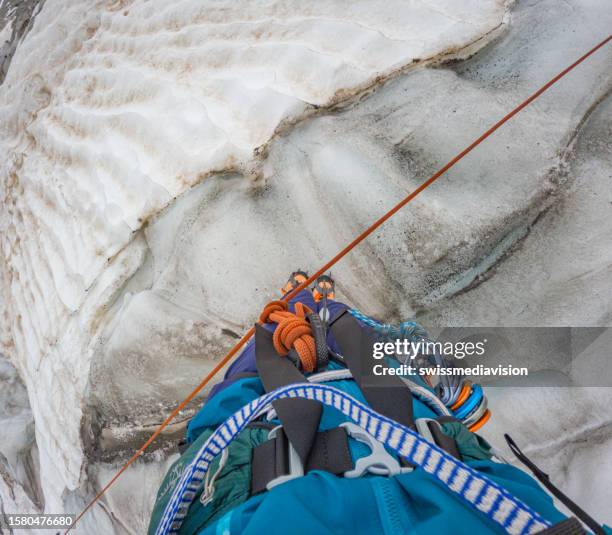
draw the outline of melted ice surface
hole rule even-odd
[[[0,339],[24,376],[31,398],[49,507],[55,506],[65,487],[73,489],[78,485],[83,457],[80,430],[81,409],[87,385],[90,362],[105,315],[130,277],[146,262],[147,247],[138,230],[164,206],[215,171],[236,170],[255,177],[258,158],[265,157],[265,146],[277,131],[321,107],[330,106],[410,66],[415,61],[448,52],[453,53],[493,32],[502,22],[506,7],[500,0],[390,2],[376,3],[354,1],[309,3],[288,1],[269,2],[129,1],[87,3],[47,0],[16,50],[0,93],[0,149],[4,157],[0,169],[2,280],[3,317]]]
[[[373,6],[366,2],[322,3],[317,9],[302,2],[241,3],[231,1],[210,6],[198,1],[109,3],[96,8],[54,0],[47,2],[34,28],[17,53],[0,95],[0,119],[3,125],[2,147],[9,155],[2,174],[18,179],[24,190],[14,209],[26,218],[31,212],[40,233],[29,247],[39,247],[60,305],[70,312],[79,309],[85,294],[109,261],[129,241],[131,234],[150,216],[211,171],[247,166],[256,148],[265,144],[282,122],[298,118],[314,106],[328,106],[419,59],[462,47],[500,25],[503,4],[493,1],[410,3],[394,1]]]
[[[106,483],[119,461],[139,447],[158,422],[194,387],[294,268],[315,268],[512,107],[609,32],[611,12],[603,0],[520,2],[510,8],[502,1],[318,2],[316,10],[304,2],[230,2],[129,0],[82,3],[48,0],[19,44],[0,92],[0,330],[0,352],[9,356],[24,380],[35,423],[46,511],[79,511],[92,489]],[[593,57],[495,135],[333,270],[343,300],[392,322],[420,311],[439,324],[610,324],[610,112],[610,46]],[[499,444],[501,431],[510,431],[576,499],[586,496],[601,519],[608,520],[609,486],[592,462],[610,450],[609,388],[572,394],[575,402],[566,409],[560,402],[566,391],[517,393],[491,389],[495,418],[484,433]],[[168,459],[160,449],[120,479],[103,506],[84,519],[83,532],[142,531]],[[471,61],[424,69],[426,58],[463,57],[481,50]],[[185,412],[164,438],[172,445],[190,413]],[[17,489],[1,472],[0,496]],[[561,418],[572,431],[558,430]]]

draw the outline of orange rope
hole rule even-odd
[[[282,301],[288,301],[327,271],[356,246],[364,240],[396,213],[486,139],[505,123],[527,106],[568,73],[611,40],[611,35],[602,41],[553,78],[501,119],[452,159],[438,171],[377,220],[361,234],[351,242],[321,268],[282,299]],[[255,332],[252,326],[237,343],[217,364],[196,387],[172,412],[162,423],[145,443],[127,462],[77,516],[73,524],[67,529],[66,533],[72,529],[83,516],[101,497],[106,491],[131,464],[142,455],[145,449],[153,442],[175,417],[212,379],[239,351]]]
[[[288,302],[281,300],[277,300],[267,304],[259,318],[260,325],[267,322],[279,323],[273,335],[274,348],[280,356],[286,356],[292,347],[296,350],[304,371],[311,373],[316,369],[316,346],[310,325],[305,316],[313,312],[308,307],[299,302],[295,304],[295,314],[288,311]]]

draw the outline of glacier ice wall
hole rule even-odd
[[[0,293],[0,347],[24,378],[35,423],[45,509],[75,511],[108,479],[114,466],[137,448],[175,403],[184,397],[251,321],[291,269],[314,268],[510,108],[608,32],[611,16],[603,1],[511,3],[490,0],[410,2],[329,2],[315,9],[297,2],[174,2],[127,0],[80,3],[46,0],[26,36],[18,43],[0,93],[0,146],[6,157],[0,169]],[[497,134],[334,270],[342,297],[365,311],[391,320],[417,313],[431,323],[610,324],[610,248],[602,231],[600,241],[581,245],[589,267],[576,258],[550,282],[554,258],[566,258],[585,232],[606,222],[606,162],[591,155],[604,153],[606,133],[588,118],[605,112],[601,105],[610,89],[610,51],[604,50]],[[154,489],[193,406],[169,428],[155,451],[133,469],[83,525],[84,532],[141,532],[154,496],[130,489]],[[591,451],[569,443],[576,456],[556,459],[550,473],[561,472]],[[603,405],[602,397],[587,394],[574,410],[579,415]],[[544,457],[554,429],[530,445]],[[604,449],[610,424],[595,410]],[[590,219],[572,229],[573,204]],[[595,172],[595,194],[579,186]],[[602,146],[593,151],[583,136],[587,132]],[[537,304],[518,311],[522,299]],[[536,278],[531,286],[524,284],[526,272]],[[589,195],[602,201],[590,210]],[[580,477],[571,487],[581,492]]]
[[[0,443],[0,512],[11,512],[18,511],[26,513],[35,512],[43,506],[42,492],[40,488],[38,454],[34,434],[34,423],[28,399],[28,393],[15,368],[0,353],[0,429],[2,429],[2,439]]]
[[[446,2],[428,4],[331,2],[316,10],[298,2],[204,4],[191,0],[170,3],[135,1],[80,3],[46,0],[26,38],[18,45],[0,92],[1,147],[5,157],[2,167],[2,288],[3,294],[2,343],[27,383],[40,447],[42,480],[49,507],[60,507],[59,498],[65,488],[76,489],[82,474],[81,415],[91,359],[118,293],[146,261],[147,249],[141,230],[161,208],[215,171],[239,170],[251,174],[266,144],[282,126],[338,102],[423,59],[469,46],[500,26],[505,10],[502,2],[478,0],[461,6]]]

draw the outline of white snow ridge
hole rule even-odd
[[[572,0],[561,5],[550,0],[531,6],[500,0],[281,1],[131,0],[0,2],[0,32],[6,75],[0,87],[0,349],[17,371],[2,364],[0,381],[15,387],[17,372],[27,393],[17,411],[0,414],[7,425],[24,425],[23,438],[11,436],[9,456],[0,447],[0,501],[33,510],[77,512],[137,448],[254,319],[292,269],[314,269],[385,210],[544,81],[569,64],[608,30],[612,18],[604,0]],[[343,297],[366,311],[392,321],[418,312],[432,321],[477,324],[485,317],[497,323],[533,324],[535,314],[515,315],[516,306],[496,308],[488,291],[504,296],[505,304],[529,293],[545,323],[610,324],[610,249],[589,260],[589,272],[581,273],[578,259],[562,271],[553,289],[545,283],[516,292],[512,282],[534,263],[542,248],[529,242],[517,253],[511,248],[534,228],[556,228],[553,255],[565,256],[568,240],[585,243],[568,213],[558,222],[547,219],[563,197],[582,204],[581,177],[590,174],[601,202],[585,224],[599,227],[604,236],[609,138],[605,132],[610,52],[604,49],[571,80],[522,116],[523,125],[510,127],[438,185],[334,271]],[[157,489],[196,403],[171,425],[149,454],[132,468],[85,518],[76,533],[144,533]],[[578,277],[589,296],[575,307],[563,299]],[[460,293],[509,254],[505,267],[471,292]],[[607,448],[609,421],[597,411],[598,449]],[[596,160],[589,143],[579,144],[583,130],[602,147]],[[570,455],[551,468],[551,473],[579,459]],[[600,398],[585,394],[583,406],[596,406]]]

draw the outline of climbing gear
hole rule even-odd
[[[404,377],[400,378],[407,386],[410,390],[413,396],[420,401],[436,414],[440,416],[451,416],[451,412],[439,399],[432,391]],[[309,382],[317,383],[321,383],[353,378],[352,373],[346,368],[328,370],[310,375],[306,378]],[[271,409],[266,417],[269,421],[277,417],[274,409]],[[457,421],[456,419],[451,417],[453,421]]]
[[[301,303],[297,303],[295,309],[296,313],[288,312],[288,304],[284,301],[273,301],[264,308],[259,318],[259,324],[272,323],[279,324],[274,333],[273,340],[274,348],[280,356],[287,356],[291,351],[293,356],[297,356],[297,361],[305,371],[312,372],[316,369],[317,361],[317,354],[315,340],[309,323],[306,318],[307,314],[312,314],[311,310]]]
[[[371,481],[371,488],[385,487],[385,505],[393,512],[401,505],[394,497],[401,487],[405,493],[424,492],[413,499],[427,502],[427,483],[417,484],[406,479],[429,473],[439,480],[444,493],[458,495],[464,505],[510,533],[542,532],[562,535],[561,529],[575,524],[551,524],[562,517],[543,502],[546,493],[525,485],[525,476],[515,468],[492,461],[493,450],[484,440],[470,432],[439,399],[433,403],[434,392],[409,380],[384,374],[376,380],[367,373],[372,361],[370,331],[346,309],[330,321],[330,330],[345,369],[328,368],[306,377],[291,360],[280,356],[274,341],[274,335],[261,325],[256,326],[254,354],[257,374],[240,379],[260,385],[254,396],[227,408],[227,400],[211,407],[209,413],[215,415],[222,406],[227,412],[213,423],[181,469],[181,476],[177,484],[164,483],[155,506],[149,533],[211,533],[226,529],[217,512],[224,511],[240,519],[235,528],[239,533],[262,503],[295,494],[302,501],[300,490],[319,481],[336,488],[340,481],[355,482],[355,487],[343,487],[343,497],[350,491],[356,500],[364,490],[360,480]],[[252,443],[250,470],[239,467],[225,453],[252,425],[270,425],[265,439]],[[471,385],[456,413],[479,422],[484,395],[480,386]],[[434,508],[438,518],[455,518],[451,503],[439,495]],[[374,517],[386,522],[387,514],[393,514],[395,526],[392,532],[401,532],[411,525],[410,520],[400,521],[396,515],[380,508]],[[331,425],[323,416],[323,407],[331,407],[346,419]],[[238,473],[233,488],[238,497],[227,509],[227,479]],[[273,302],[262,313],[262,323],[278,312],[287,312],[289,307],[281,306],[279,311]],[[471,530],[491,531],[491,527],[471,518]],[[504,487],[493,480],[498,465],[506,468],[500,480]],[[216,397],[234,399],[230,386]],[[425,405],[442,416],[422,416]],[[515,478],[522,483],[513,489],[504,488]],[[424,524],[430,532],[442,531],[438,525]],[[214,486],[216,481],[221,481],[221,494],[218,498]],[[303,531],[312,531],[316,526],[308,525]],[[531,489],[524,497],[519,489]],[[480,466],[466,463],[485,463],[480,473]],[[261,532],[261,525],[248,531]],[[369,405],[354,397],[359,394]],[[295,310],[307,310],[295,303]],[[320,492],[341,492],[339,488]],[[208,479],[209,468],[215,475]]]
[[[332,474],[341,479],[359,479],[365,477],[401,478],[413,472],[416,466],[422,467],[426,457],[420,457],[421,465],[405,455],[394,457],[385,447],[390,445],[379,437],[382,425],[357,413],[351,404],[359,401],[348,394],[348,405],[334,400],[333,395],[307,394],[302,390],[291,395],[275,397],[277,393],[287,388],[341,381],[354,382],[377,416],[404,430],[408,429],[458,463],[467,459],[491,461],[492,450],[484,440],[471,433],[459,420],[479,426],[490,416],[483,391],[479,385],[464,381],[451,411],[431,390],[408,379],[385,374],[374,379],[367,372],[373,364],[370,331],[362,325],[372,326],[375,320],[349,310],[342,311],[330,322],[329,329],[339,348],[339,360],[346,369],[326,369],[329,361],[317,368],[318,372],[305,378],[301,359],[286,359],[299,336],[312,336],[308,318],[321,319],[299,302],[293,305],[295,312],[290,312],[287,304],[281,301],[268,304],[261,315],[255,338],[255,359],[259,378],[265,391],[275,396],[253,418],[270,422],[273,426],[265,440],[253,445],[248,496],[243,494],[243,502],[315,472]],[[221,507],[220,502],[215,505],[215,482],[227,465],[227,447],[209,437],[191,462],[195,464],[211,440],[221,450],[209,452],[222,458],[211,478],[205,469],[202,484],[198,484],[198,475],[188,482],[178,503],[197,503],[204,507]],[[320,430],[323,405],[332,406],[350,418],[332,429]],[[171,530],[159,531],[177,494],[175,489],[157,523],[156,533],[175,533],[180,525],[175,518],[170,521]],[[435,417],[413,417],[413,396],[441,416]],[[527,533],[548,528],[535,522],[521,530],[511,521],[503,524],[507,532]],[[365,445],[367,454],[353,460],[353,442]],[[452,486],[464,464],[448,468],[454,475],[445,481]],[[225,422],[238,437],[242,430],[229,419]],[[247,403],[239,413],[247,424],[250,420]],[[503,503],[506,496],[516,500],[505,490],[493,503]],[[268,332],[262,325],[278,322],[275,333]],[[416,323],[411,332],[426,336],[425,332]],[[503,518],[510,501],[503,508],[503,513],[492,512],[493,517]],[[212,437],[219,431],[227,439],[221,424],[212,430]],[[282,331],[292,326],[296,334]],[[568,525],[564,523],[553,527],[558,530]],[[386,438],[393,437],[391,429]],[[516,517],[525,514],[517,511]]]
[[[318,369],[323,369],[328,363],[328,353],[324,329],[321,323],[320,317],[306,306],[298,302],[295,306],[295,313],[290,312],[285,301],[273,301],[266,306],[259,317],[259,324],[272,323],[278,324],[273,337],[274,348],[280,356],[287,356],[298,368],[310,373]]]
[[[487,423],[491,416],[491,412],[490,410],[486,410],[482,417],[476,422],[475,423],[470,425],[469,428],[470,431],[475,432],[477,431],[483,426]]]
[[[325,275],[320,275],[317,279],[312,289],[313,298],[317,303],[323,300],[331,299],[335,299],[335,283],[331,276]]]
[[[467,399],[458,407],[454,410],[454,414],[458,419],[463,420],[477,408],[483,399],[482,387],[477,384],[473,384],[471,392]]]
[[[398,461],[388,453],[381,442],[364,429],[352,422],[345,422],[340,424],[340,428],[345,429],[350,436],[367,445],[370,450],[368,455],[357,460],[354,467],[350,470],[345,471],[344,477],[349,478],[354,478],[361,477],[367,473],[388,476],[394,476],[404,472],[408,472],[414,469],[412,466],[406,467],[402,467]]]
[[[259,446],[254,450],[252,490],[254,494],[270,488],[278,482],[302,476],[308,459],[310,469],[321,435],[317,430],[320,421],[321,407],[316,404],[297,404],[295,400],[281,404],[277,403],[275,416],[279,418],[283,426],[282,434],[273,436],[274,440]],[[365,332],[352,316],[343,312],[331,324],[331,332],[344,353],[343,361],[371,406],[397,421],[413,428],[412,413],[412,393],[406,383],[394,376],[383,376],[374,381],[370,377],[366,383],[361,367],[374,364],[368,341],[364,336]],[[279,347],[278,343],[269,344],[270,335],[258,326],[255,338],[255,356],[258,371],[266,391],[307,378],[300,375],[298,366],[292,369],[284,360],[279,361],[276,351],[280,355],[286,351],[287,347]],[[326,457],[336,461],[325,466],[326,471],[339,475],[348,470],[338,468],[346,465],[346,447],[337,441],[335,446],[325,445]],[[441,433],[431,439],[451,455],[460,456],[454,440]],[[372,454],[349,474],[356,474],[364,465],[368,466],[380,457],[378,448],[371,447]],[[272,303],[265,308],[260,319],[264,321],[270,316],[267,311],[275,309],[276,304]],[[386,471],[398,473],[393,467]],[[289,441],[287,449],[285,434]],[[273,341],[277,339],[275,331]],[[387,462],[387,468],[393,464]]]
[[[483,417],[488,412],[488,403],[486,397],[483,395],[481,402],[476,407],[470,414],[461,420],[468,428],[475,424],[479,422]]]
[[[162,535],[178,533],[182,523],[210,465],[217,455],[221,454],[248,423],[256,419],[273,401],[303,399],[315,401],[338,410],[388,448],[435,478],[450,492],[480,512],[507,532],[513,534],[536,533],[549,527],[551,523],[520,500],[514,497],[496,483],[427,440],[414,431],[380,414],[339,389],[323,384],[299,383],[279,388],[254,400],[233,415],[215,430],[201,448],[178,482],[157,527],[156,534]]]
[[[462,386],[459,395],[454,403],[450,406],[451,410],[455,411],[466,401],[469,396],[471,392],[471,384],[469,381],[465,381]]]
[[[549,476],[544,472],[524,454],[515,442],[508,434],[503,434],[508,445],[519,461],[521,461],[547,489],[597,535],[606,535],[606,532],[599,523],[551,482]]]
[[[296,478],[301,477],[314,470],[324,471],[336,475],[342,475],[353,467],[348,444],[348,435],[343,429],[337,428],[317,433],[306,464],[303,462],[296,450],[285,434],[282,425],[278,425],[270,433],[267,441],[260,444],[253,449],[250,489],[253,496]]]
[[[323,330],[327,331],[328,323],[330,319],[329,306],[328,308],[329,300],[335,299],[335,283],[330,274],[329,276],[325,275],[321,275],[316,281],[312,290],[313,298],[316,303],[320,303],[319,315],[322,321]]]
[[[463,422],[470,430],[475,432],[479,429],[490,419],[491,413],[487,406],[487,401],[481,386],[464,380],[459,394],[455,402],[451,405],[451,409],[455,417]]]
[[[286,283],[280,290],[281,296],[283,296],[289,293],[302,284],[309,278],[307,272],[300,270],[292,272]]]
[[[389,219],[461,160],[508,121],[535,100],[547,90],[576,67],[609,42],[612,36],[607,37],[542,86],[525,100],[504,116],[453,158],[372,224],[305,281],[289,292],[282,300],[288,301],[333,266],[353,249],[384,224]],[[81,511],[67,531],[73,529],[86,512],[101,498],[108,489],[144,452],[170,423],[244,346],[255,332],[255,328],[251,328],[243,336],[213,368],[184,400],[179,404],[157,428],[141,447],[120,469]]]
[[[461,472],[464,451],[470,459],[490,461],[492,452],[488,445],[469,431],[459,420],[479,426],[490,416],[482,388],[465,380],[451,411],[433,392],[409,379],[383,374],[379,377],[371,377],[368,372],[373,363],[371,331],[364,327],[374,325],[374,320],[350,310],[341,311],[328,325],[340,352],[339,361],[348,369],[325,369],[330,361],[317,367],[318,372],[307,378],[302,373],[304,359],[287,357],[301,337],[310,337],[302,341],[311,352],[314,339],[309,321],[320,317],[301,303],[293,303],[294,313],[286,302],[281,301],[268,304],[260,316],[255,335],[255,361],[259,379],[266,393],[275,395],[252,418],[274,423],[265,440],[253,446],[250,468],[249,495],[244,495],[243,502],[294,481],[301,480],[313,472],[332,474],[338,478],[351,480],[366,477],[397,478],[413,473],[415,466],[425,469],[427,452],[416,464],[407,455],[392,456],[385,447],[398,451],[378,436],[383,424],[373,420],[371,415],[361,416],[350,403],[359,401],[348,394],[349,401],[340,403],[330,395],[307,395],[304,390],[285,396],[275,394],[288,388],[340,380],[354,382],[374,413],[391,426],[386,438],[393,439],[393,429],[408,430],[461,465],[449,466],[451,477],[443,481],[452,486]],[[178,504],[200,503],[204,508],[214,504],[215,492],[214,483],[227,465],[227,448],[231,440],[220,423],[192,461],[200,472],[204,469],[200,459],[205,456],[206,444],[214,443],[220,451],[208,450],[216,457],[219,453],[222,458],[210,479],[205,468],[202,486],[197,475],[180,483],[187,485],[179,498]],[[165,505],[163,514],[155,524],[157,533],[175,533],[179,529],[182,512],[179,507],[174,518],[168,508],[177,501],[176,488]],[[320,430],[323,405],[332,406],[350,419],[330,429]],[[541,516],[546,525],[533,522],[519,530],[513,520],[525,514],[518,510],[509,522],[499,523],[510,533],[524,533],[544,529],[551,524]],[[492,511],[493,518],[508,519],[504,515],[515,499],[501,487],[505,495],[499,494],[493,503],[503,505],[503,513]],[[422,399],[439,417],[414,417],[413,403]],[[366,445],[367,454],[353,460],[351,441]],[[251,420],[247,403],[238,413],[247,425]],[[229,418],[226,423],[238,437],[242,429]],[[426,337],[425,331],[415,324],[410,332]],[[225,447],[218,439],[218,431],[229,441]],[[262,326],[278,323],[272,334]],[[479,504],[485,499],[476,497],[477,509],[487,511]],[[488,489],[479,489],[479,496],[488,496]],[[164,531],[163,522],[171,526]],[[185,466],[183,475],[190,470]]]
[[[443,374],[440,378],[440,382],[435,389],[438,394],[438,398],[450,409],[455,417],[469,427],[473,431],[480,429],[490,418],[491,414],[487,407],[487,401],[481,387],[459,376],[447,375]],[[383,324],[355,309],[349,309],[348,313],[362,323],[372,328],[381,340],[403,339],[413,342],[431,342],[426,331],[414,321],[403,322],[398,326]],[[453,362],[436,352],[435,354],[424,356],[424,365],[434,365],[443,368],[449,368],[453,366]]]

